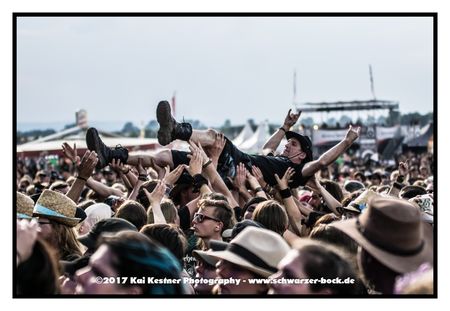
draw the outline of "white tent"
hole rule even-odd
[[[239,149],[244,152],[251,153],[262,153],[262,150],[263,146],[270,136],[269,131],[269,126],[267,121],[264,121],[258,125],[258,127],[254,134],[248,139],[240,145],[239,144]]]
[[[251,126],[249,122],[247,122],[242,130],[236,138],[232,141],[234,145],[238,147],[252,136],[254,133]]]

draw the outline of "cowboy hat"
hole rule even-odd
[[[17,218],[24,219],[31,219],[32,217],[34,205],[34,201],[29,197],[19,192],[16,192],[17,196],[16,202],[17,212]]]
[[[247,227],[230,242],[225,250],[221,251],[212,251],[209,255],[222,259],[242,267],[262,277],[268,277],[277,271],[277,265],[288,252],[290,248],[286,241],[279,235],[272,231],[265,229],[253,227]]]
[[[420,213],[418,209],[408,201],[391,197],[375,196],[368,201],[367,209],[356,218],[349,220],[332,223],[331,225],[344,232],[354,240],[364,249],[384,265],[392,270],[402,274],[415,270],[424,262],[433,263],[433,244],[431,231],[421,220]]]
[[[76,204],[69,198],[62,193],[46,189],[45,189],[40,196],[36,203],[34,207],[33,216],[38,217],[44,217],[67,226],[72,227],[76,226],[82,219],[80,214],[80,218],[77,217],[78,211]],[[86,216],[84,212],[84,219]]]
[[[199,259],[204,261],[208,264],[214,267],[219,260],[219,259],[210,255],[214,251],[221,251],[225,250],[228,244],[228,243],[216,240],[210,240],[208,244],[209,245],[209,249],[205,251],[200,250],[196,250],[192,251],[193,256]]]

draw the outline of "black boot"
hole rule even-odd
[[[160,126],[158,133],[158,143],[164,146],[177,139],[188,141],[192,134],[192,128],[191,124],[187,123],[179,123],[175,120],[171,114],[171,110],[170,105],[167,101],[160,101],[157,107],[157,120]]]
[[[116,148],[112,149],[104,144],[98,134],[97,130],[94,128],[88,128],[86,135],[86,141],[88,149],[97,153],[98,161],[96,168],[101,169],[109,164],[113,159],[117,159],[121,160],[121,163],[125,164],[128,158],[128,150],[120,146],[116,146]]]

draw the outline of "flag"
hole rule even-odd
[[[373,77],[371,65],[369,65],[370,80],[371,88],[372,95],[374,100],[376,100],[376,98],[374,90],[374,86]]]
[[[176,93],[175,91],[172,97],[172,101],[171,99],[172,103],[171,102],[172,109],[172,113],[175,118],[176,116]]]

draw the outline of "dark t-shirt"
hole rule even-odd
[[[178,213],[180,220],[180,227],[183,231],[187,230],[191,227],[190,212],[187,206],[183,206],[178,209]]]
[[[294,163],[286,157],[269,155],[265,156],[261,155],[250,155],[241,151],[230,141],[226,138],[226,143],[218,161],[217,171],[227,185],[227,178],[234,178],[236,174],[236,166],[242,162],[251,173],[251,166],[254,165],[260,169],[266,182],[272,186],[277,184],[274,175],[277,174],[281,179],[289,167],[293,167],[295,169],[295,173],[289,186],[293,188],[303,185],[305,185],[308,179],[303,177],[301,172],[305,163],[296,164]],[[189,164],[188,153],[183,151],[172,150],[172,157],[175,167],[181,164]]]

